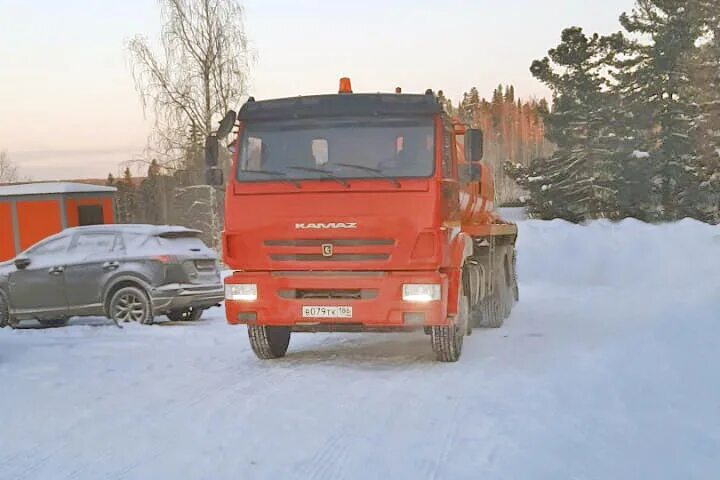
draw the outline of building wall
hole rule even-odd
[[[49,236],[59,232],[63,229],[62,220],[61,203],[59,198],[55,200],[19,200],[16,204],[18,219],[20,246],[22,251],[41,240]]]
[[[0,261],[4,261],[13,258],[15,255],[15,250],[12,217],[12,203],[8,201],[4,202],[0,201]]]
[[[5,261],[13,258],[22,251],[38,242],[67,228],[78,226],[78,206],[103,205],[103,221],[108,224],[115,223],[116,218],[113,196],[104,195],[98,196],[83,194],[67,194],[63,195],[17,196],[0,198],[0,261]],[[14,212],[17,216],[17,231],[15,231],[13,220]],[[16,242],[20,248],[16,252]]]
[[[65,203],[67,224],[67,228],[75,227],[79,225],[78,212],[78,207],[81,206],[102,205],[103,209],[104,223],[107,224],[111,224],[115,223],[114,204],[112,197],[102,198],[71,198],[66,198]]]

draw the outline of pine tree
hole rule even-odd
[[[698,183],[692,192],[697,209],[699,218],[715,224],[720,223],[720,8],[715,0],[696,0],[703,40],[695,52],[692,82],[697,87],[698,107],[698,123],[692,139],[698,155],[692,167],[697,176]]]
[[[127,167],[123,173],[123,177],[116,184],[118,191],[118,219],[120,223],[132,223],[136,221],[138,215],[138,209],[135,185],[129,167]]]
[[[580,27],[572,27],[563,31],[561,44],[549,51],[548,57],[532,62],[531,73],[553,90],[553,109],[545,115],[548,139],[557,145],[557,150],[550,158],[538,158],[527,167],[509,165],[507,171],[530,192],[531,198],[528,208],[531,215],[541,218],[563,218],[573,221],[581,221],[589,218],[604,217],[616,218],[619,214],[617,191],[620,174],[616,154],[618,148],[616,135],[610,127],[617,113],[615,96],[608,91],[603,72],[610,50],[611,40],[598,35],[586,36]]]
[[[683,2],[664,0],[638,0],[632,12],[621,14],[620,22],[625,31],[621,38],[619,60],[614,62],[617,91],[622,98],[625,106],[633,115],[633,125],[638,133],[642,151],[648,152],[650,156],[646,166],[650,179],[650,203],[655,206],[649,217],[654,220],[672,220],[688,216],[696,216],[694,185],[698,184],[698,173],[695,168],[697,154],[691,141],[698,117],[696,92],[691,79],[691,68],[695,42],[700,38],[701,32],[696,2]]]
[[[147,176],[140,184],[138,194],[138,199],[143,222],[153,224],[166,223],[166,209],[165,180],[161,174],[160,167],[157,160],[153,159],[148,167]]]

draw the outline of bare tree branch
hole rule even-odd
[[[19,168],[10,158],[7,151],[0,151],[0,183],[16,183],[22,181],[20,174]]]
[[[254,60],[244,28],[242,7],[238,0],[158,0],[164,22],[160,38],[160,48],[154,50],[146,37],[137,36],[128,43],[135,85],[145,109],[150,109],[155,119],[155,130],[150,140],[148,149],[164,168],[189,168],[187,151],[191,143],[203,138],[214,130],[215,124],[229,108],[237,107],[246,93],[249,68]]]

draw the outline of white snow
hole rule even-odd
[[[47,182],[43,183],[31,183],[0,186],[0,197],[5,196],[45,195],[69,193],[108,193],[115,192],[117,189],[113,187],[102,186],[79,183],[57,182]]]
[[[565,222],[520,221],[519,260],[522,299],[502,329],[476,331],[467,341],[459,364],[436,364],[425,335],[295,335],[287,358],[270,362],[257,361],[249,348],[244,327],[226,326],[218,308],[199,324],[113,327],[101,319],[75,320],[70,327],[55,329],[0,330],[0,479],[193,479],[336,478],[489,479],[716,479],[720,474],[720,321],[720,229],[688,220],[656,227],[628,220],[615,224],[602,221],[579,227]]]
[[[631,155],[632,158],[641,159],[645,159],[650,158],[650,153],[648,152],[643,151],[635,150]]]

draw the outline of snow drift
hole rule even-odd
[[[674,223],[655,225],[644,223],[634,219],[627,219],[619,222],[595,221],[579,227],[561,220],[545,221],[522,221],[518,244],[519,256],[519,274],[524,282],[577,286],[597,286],[650,287],[670,290],[689,289],[718,288],[720,280],[720,228],[689,219]]]
[[[436,363],[425,335],[300,335],[293,337],[288,358],[271,362],[258,361],[249,349],[245,329],[226,325],[218,309],[206,321],[191,325],[115,328],[102,320],[76,320],[70,327],[58,329],[0,330],[0,479],[294,478],[613,479],[720,479],[720,384],[717,371],[720,360],[720,229],[689,220],[657,227],[630,220],[617,223],[601,221],[579,226],[561,221],[520,221],[519,262],[521,300],[502,329],[477,330],[466,341],[463,356],[457,364]]]

